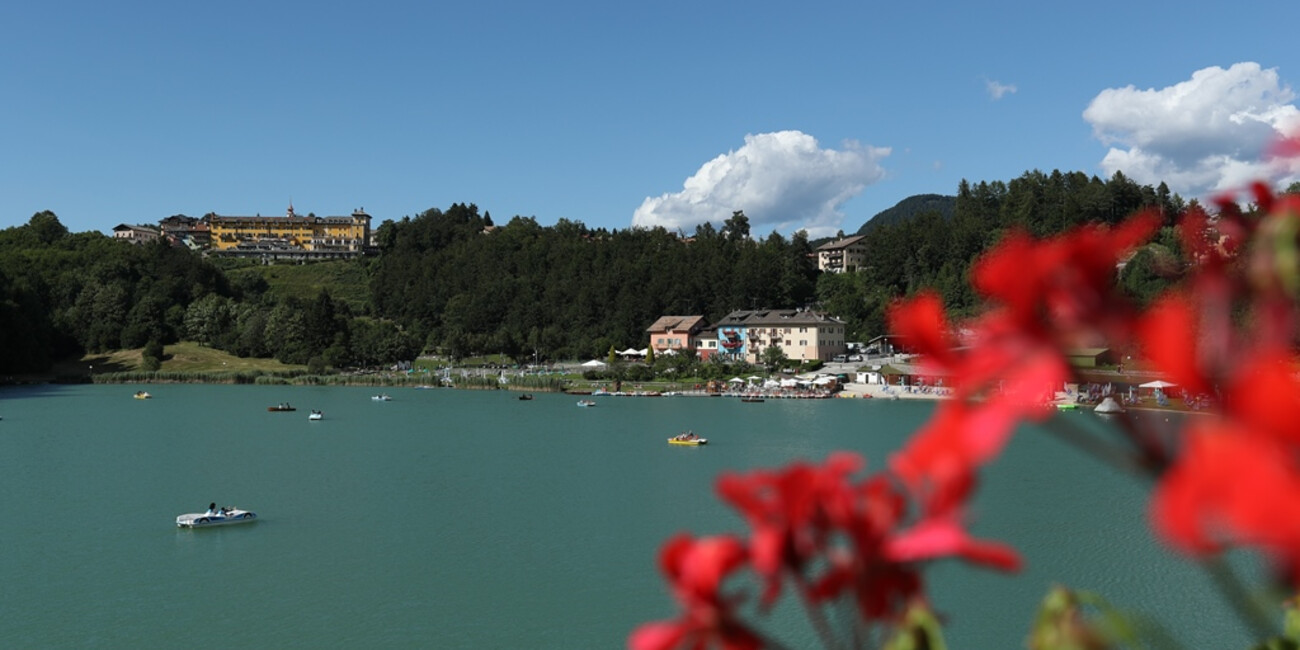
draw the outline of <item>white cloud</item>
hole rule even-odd
[[[1297,179],[1294,162],[1265,160],[1268,148],[1277,138],[1300,127],[1300,111],[1293,103],[1296,97],[1291,88],[1280,81],[1276,69],[1262,69],[1258,63],[1244,61],[1228,68],[1210,67],[1194,72],[1190,79],[1162,89],[1139,90],[1131,86],[1101,91],[1082,114],[1092,126],[1094,136],[1111,148],[1100,164],[1108,176],[1119,170],[1139,183],[1154,185],[1165,181],[1173,191],[1190,196],[1201,196],[1240,187],[1246,182],[1263,178],[1282,185]]]
[[[987,80],[986,86],[987,91],[993,100],[998,100],[1007,94],[1013,94],[1017,92],[1017,87],[1013,84],[1003,84],[997,81],[991,80]]]
[[[749,221],[752,236],[761,237],[774,230],[789,233],[805,228],[812,237],[832,235],[841,228],[840,206],[885,175],[878,161],[889,155],[890,149],[863,146],[855,141],[846,142],[841,150],[822,149],[815,138],[798,130],[746,135],[744,146],[708,161],[692,176],[687,178],[681,191],[647,198],[634,213],[632,225],[636,227],[662,227],[691,233],[700,224],[712,221],[717,228],[737,210],[743,210]]]

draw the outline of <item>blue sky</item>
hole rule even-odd
[[[1296,123],[1300,61],[1293,35],[1300,8],[1294,1],[1166,5],[1140,2],[677,2],[377,2],[12,2],[0,6],[0,228],[21,225],[40,210],[53,210],[71,231],[110,230],[119,223],[152,223],[172,214],[282,214],[291,201],[299,214],[338,215],[363,207],[378,223],[459,202],[475,203],[501,224],[520,214],[548,226],[562,218],[608,229],[660,225],[690,233],[704,219],[717,223],[744,209],[756,235],[805,229],[815,236],[854,231],[870,217],[915,193],[954,194],[959,180],[1010,180],[1031,169],[1125,175],[1194,198],[1257,176],[1283,183],[1297,179],[1295,168],[1259,164],[1268,140]]]

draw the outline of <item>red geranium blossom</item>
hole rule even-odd
[[[719,593],[723,582],[730,573],[744,565],[747,554],[741,541],[729,536],[710,537],[697,540],[687,535],[678,535],[665,544],[660,557],[661,568],[672,585],[674,595],[684,609],[677,620],[655,622],[642,625],[629,636],[629,647],[633,650],[701,650],[711,647],[719,647],[728,650],[755,650],[763,645],[760,637],[735,615],[736,601]]]

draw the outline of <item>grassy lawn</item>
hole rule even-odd
[[[233,280],[243,275],[255,275],[264,278],[274,295],[295,296],[304,300],[314,299],[324,289],[328,289],[332,299],[348,304],[354,311],[361,312],[365,310],[369,298],[369,280],[364,266],[357,260],[338,260],[301,264],[254,265],[228,269],[225,274]]]
[[[160,370],[176,372],[277,371],[305,369],[305,366],[284,364],[274,359],[240,358],[190,341],[165,346],[164,357]],[[55,374],[70,375],[93,372],[120,372],[141,370],[142,348],[87,355],[78,360],[61,364]]]

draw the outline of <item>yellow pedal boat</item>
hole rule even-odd
[[[698,446],[704,445],[708,442],[707,438],[700,437],[693,434],[682,434],[667,439],[668,443],[675,445]]]

